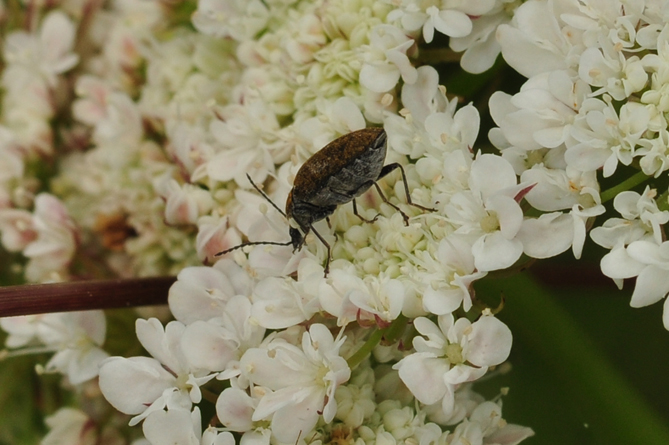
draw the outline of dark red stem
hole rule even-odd
[[[0,287],[0,317],[57,312],[119,308],[166,304],[169,287],[175,282],[176,277],[154,277],[152,278],[140,278],[41,284]]]

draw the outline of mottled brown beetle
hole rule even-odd
[[[331,248],[327,241],[314,229],[313,224],[325,218],[330,226],[329,217],[339,205],[352,201],[354,214],[365,222],[372,223],[378,218],[378,214],[371,220],[366,219],[358,213],[355,198],[367,191],[371,186],[375,186],[383,201],[399,212],[404,220],[404,224],[408,225],[409,218],[404,212],[386,198],[377,182],[392,171],[399,168],[402,174],[407,203],[426,211],[435,211],[412,202],[404,169],[398,162],[383,166],[387,149],[387,137],[383,128],[366,128],[346,134],[331,142],[306,161],[296,174],[293,187],[287,198],[285,214],[269,198],[249,177],[251,184],[284,216],[290,221],[292,219],[298,227],[290,227],[289,233],[292,240],[284,243],[274,242],[248,242],[220,252],[216,256],[222,255],[245,246],[266,244],[287,246],[292,244],[294,252],[300,250],[304,244],[306,236],[311,230],[327,248],[327,258],[325,266],[325,276],[329,271],[329,265],[331,258]]]

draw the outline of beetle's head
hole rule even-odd
[[[294,251],[300,250],[302,246],[304,243],[305,237],[299,229],[294,227],[290,227],[289,232],[291,239],[293,250]]]

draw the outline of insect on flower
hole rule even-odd
[[[354,214],[365,222],[372,223],[378,218],[379,213],[371,220],[362,217],[358,212],[355,198],[367,191],[371,186],[375,186],[382,200],[400,213],[404,220],[404,224],[408,225],[409,217],[398,207],[389,201],[383,193],[377,181],[396,169],[400,169],[408,204],[426,211],[436,210],[412,203],[404,168],[398,163],[383,165],[387,149],[387,137],[383,128],[365,128],[344,135],[331,142],[307,160],[298,171],[295,177],[293,187],[287,198],[285,212],[281,211],[259,187],[247,176],[255,189],[291,223],[289,233],[291,240],[284,243],[276,242],[247,242],[215,254],[219,256],[248,245],[292,245],[294,252],[301,249],[309,232],[313,232],[327,249],[327,258],[325,266],[325,277],[328,273],[331,256],[331,248],[327,241],[314,229],[313,224],[325,218],[330,226],[329,217],[339,205],[352,201]]]

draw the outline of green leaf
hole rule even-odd
[[[562,286],[562,292],[542,287],[527,273],[506,278],[476,282],[477,293],[494,295],[505,294],[506,300],[505,309],[497,316],[509,325],[515,337],[511,360],[513,371],[499,379],[491,379],[486,385],[510,385],[509,395],[504,398],[505,416],[509,422],[531,426],[537,433],[527,444],[583,444],[591,445],[632,444],[657,445],[669,443],[668,417],[652,407],[666,404],[666,396],[653,397],[653,387],[660,391],[666,386],[667,347],[660,346],[656,342],[669,343],[669,335],[661,326],[659,307],[653,307],[655,322],[643,323],[643,313],[628,307],[629,297],[616,290],[587,287],[575,282],[572,290]],[[573,279],[573,275],[563,277],[566,284]]]

